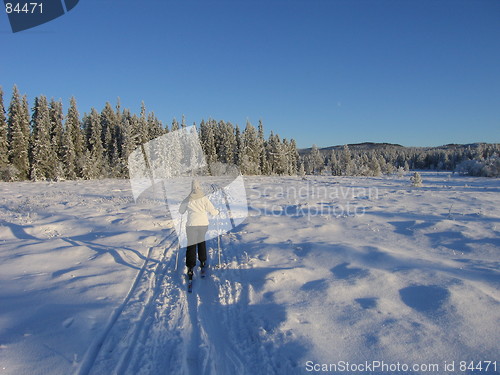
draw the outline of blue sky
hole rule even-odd
[[[100,111],[108,100],[114,105],[118,96],[122,104],[138,114],[141,101],[166,124],[185,114],[188,124],[209,118],[222,119],[244,127],[247,119],[256,125],[261,118],[268,133],[271,129],[286,138],[295,138],[299,147],[324,146],[367,141],[397,143],[409,146],[431,146],[449,143],[500,142],[500,0],[343,1],[329,0],[80,0],[79,4],[65,16],[30,30],[12,34],[6,14],[0,14],[0,82],[8,105],[14,83],[31,101],[39,94],[63,99],[66,109],[71,96],[75,96],[81,113],[89,111],[93,105]]]

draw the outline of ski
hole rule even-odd
[[[207,268],[208,268],[206,265],[205,267],[201,267],[200,272],[200,274],[201,278],[205,278],[207,272]]]
[[[187,291],[190,293],[192,293],[193,281],[193,274],[191,269],[186,275],[187,285]]]

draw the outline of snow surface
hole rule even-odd
[[[221,237],[223,268],[217,269],[217,240],[209,240],[211,268],[208,278],[200,279],[196,273],[193,294],[186,293],[182,253],[179,271],[174,270],[177,247],[172,223],[163,205],[145,197],[134,203],[128,180],[0,183],[0,374],[309,374],[307,364],[336,364],[342,361],[357,364],[373,361],[413,365],[439,364],[439,374],[479,373],[457,369],[460,361],[496,361],[499,368],[500,304],[500,179],[455,177],[447,173],[422,173],[424,187],[411,188],[408,177],[355,178],[323,177],[245,177],[250,215],[236,230]],[[455,371],[444,371],[444,363],[454,363]]]

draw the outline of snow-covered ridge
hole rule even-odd
[[[169,373],[192,374],[280,374],[309,373],[323,364],[361,364],[373,361],[414,365],[438,365],[441,373],[453,360],[458,374],[460,361],[498,361],[500,258],[500,180],[458,177],[443,173],[422,173],[424,187],[411,188],[408,176],[371,178],[325,177],[245,177],[250,215],[242,225],[222,238],[223,269],[212,269],[208,278],[201,281],[196,274],[193,295],[187,295],[181,270],[175,272],[173,268],[177,246],[166,207],[146,197],[134,204],[128,180],[74,181],[54,183],[0,183],[0,374],[148,374]],[[330,209],[346,204],[363,209],[352,215]],[[217,241],[209,242],[211,260],[215,265]]]

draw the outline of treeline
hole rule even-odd
[[[26,95],[22,96],[15,85],[10,103],[6,111],[3,100],[3,93],[0,86],[0,179],[5,181],[118,178],[128,177],[128,156],[139,145],[167,133],[187,126],[183,117],[180,124],[174,119],[170,127],[164,126],[152,112],[147,112],[143,102],[140,115],[133,114],[127,109],[122,109],[119,103],[113,108],[108,101],[100,112],[94,108],[80,117],[75,98],[71,98],[68,110],[64,115],[62,101],[50,100],[42,95],[35,98],[31,111]],[[262,122],[256,128],[248,122],[243,130],[229,122],[210,120],[206,121],[202,120],[198,127],[200,139],[208,161],[212,168],[220,168],[228,164],[237,166],[243,174],[284,174],[295,175],[298,171],[299,154],[294,140],[281,139],[279,135],[272,133],[266,140]]]
[[[468,145],[450,145],[439,147],[427,148],[404,147],[399,145],[377,144],[364,144],[339,147],[323,150],[319,150],[316,146],[301,155],[300,160],[306,174],[329,174],[337,176],[376,176],[406,171],[411,169],[426,170],[436,170],[451,171],[474,176],[500,177],[500,144],[491,144],[479,143]]]
[[[129,109],[122,109],[119,102],[113,107],[108,101],[100,112],[94,108],[80,117],[75,98],[71,98],[68,110],[64,114],[62,101],[49,100],[43,95],[36,97],[31,110],[26,95],[21,96],[15,85],[7,111],[4,106],[3,93],[0,86],[0,181],[120,178],[128,177],[128,155],[141,144],[167,133],[187,126],[183,116],[180,124],[174,119],[170,127],[164,126],[152,112],[147,112],[143,102],[139,116],[131,113]],[[256,128],[248,122],[243,130],[229,122],[211,120],[201,121],[197,129],[211,172],[215,174],[226,173],[228,166],[236,166],[245,175],[287,175],[324,174],[338,176],[378,176],[383,174],[402,173],[411,169],[455,171],[466,175],[500,177],[500,144],[451,145],[433,148],[411,148],[387,144],[364,144],[330,148],[321,150],[314,146],[309,150],[298,150],[295,140],[282,139],[272,132],[265,139],[262,121]]]

